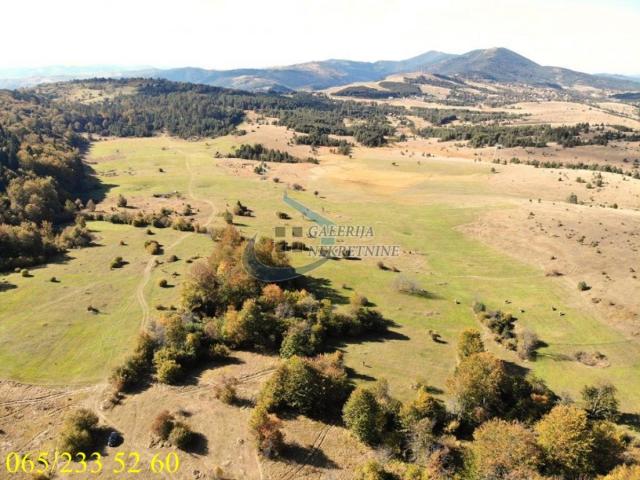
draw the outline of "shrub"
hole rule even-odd
[[[365,307],[369,304],[369,300],[365,296],[358,293],[354,292],[350,299],[350,304],[353,309],[356,310],[361,307]]]
[[[281,430],[281,423],[275,415],[269,414],[266,408],[259,404],[254,410],[251,416],[250,423],[250,428],[255,438],[257,447],[260,453],[268,458],[276,457],[281,453],[284,446],[284,436]]]
[[[128,204],[128,200],[122,195],[120,194],[117,199],[117,206],[121,208],[126,208]]]
[[[535,357],[536,353],[536,349],[539,345],[540,341],[537,335],[533,332],[528,330],[523,330],[517,337],[517,353],[519,357],[523,360],[531,360]]]
[[[515,333],[515,323],[517,319],[509,313],[505,313],[499,310],[495,311],[489,312],[482,312],[479,317],[483,324],[487,326],[495,335],[494,340],[511,350],[515,350],[517,345],[517,341]]]
[[[432,395],[427,391],[425,387],[421,387],[418,391],[415,399],[412,401],[403,405],[400,411],[400,417],[403,425],[406,429],[410,429],[419,422],[425,419],[429,420],[431,424],[431,428],[438,430],[443,426],[447,415],[446,408],[443,402]]]
[[[584,281],[580,281],[578,284],[578,290],[581,291],[587,291],[591,289],[591,287]]]
[[[353,480],[391,480],[395,477],[385,471],[385,470],[381,464],[374,460],[371,460],[356,468],[353,478]]]
[[[174,426],[175,419],[166,409],[157,415],[152,424],[151,429],[153,433],[158,437],[163,440],[167,440]]]
[[[31,277],[31,275],[28,269],[22,269],[21,272],[20,271],[22,277],[27,278]]]
[[[111,261],[110,268],[113,269],[121,268],[125,264],[123,259],[121,256],[117,256]]]
[[[159,287],[163,288],[167,288],[168,286],[168,281],[165,279],[160,279],[158,283]]]
[[[167,440],[175,447],[182,450],[187,450],[193,443],[195,439],[195,434],[187,424],[180,422],[175,422]]]
[[[321,355],[312,359],[293,357],[283,362],[264,386],[259,396],[259,401],[270,411],[276,411],[287,410],[318,418],[328,416],[338,412],[348,395],[350,386],[341,355],[337,353],[330,355]]]
[[[85,409],[79,409],[72,413],[66,417],[60,439],[59,447],[61,451],[69,452],[73,456],[81,452],[87,454],[93,449],[94,441],[93,435],[98,423],[98,418],[92,411]]]
[[[478,301],[474,301],[472,308],[474,312],[474,313],[478,314],[486,311],[486,305],[483,303]]]
[[[171,227],[175,230],[186,232],[192,232],[196,230],[194,224],[188,221],[182,217],[179,217],[174,219],[171,223]]]
[[[91,411],[87,409],[81,408],[70,414],[66,419],[66,423],[80,429],[84,429],[89,430],[95,429],[97,425],[99,420],[96,414]]]
[[[389,323],[378,310],[366,307],[359,307],[353,314],[352,322],[357,325],[359,330],[365,332],[376,332],[381,333],[387,330]]]
[[[211,358],[215,360],[227,359],[230,355],[230,349],[225,345],[221,343],[216,343],[211,346],[210,353]]]
[[[75,428],[66,428],[61,435],[59,446],[60,451],[67,452],[74,456],[80,453],[89,453],[93,448],[93,438],[91,432],[87,430]]]
[[[238,379],[234,377],[223,377],[220,383],[214,387],[214,396],[218,399],[227,404],[233,404],[237,399],[237,386],[239,383]]]
[[[458,342],[458,356],[460,359],[465,358],[473,354],[485,351],[484,344],[482,340],[481,332],[476,329],[465,329],[460,334]]]
[[[233,214],[227,210],[222,214],[223,219],[227,225],[232,225],[233,223]]]
[[[571,193],[567,199],[568,203],[575,204],[579,203],[578,202],[578,198],[576,194],[575,193]]]
[[[424,293],[424,291],[420,285],[417,281],[408,277],[404,275],[398,275],[394,280],[392,284],[393,288],[400,293],[413,294],[415,295]]]
[[[280,355],[284,358],[289,358],[295,356],[312,356],[320,346],[320,340],[309,323],[305,321],[300,321],[291,325],[288,330],[286,335],[283,340],[280,349]]]
[[[373,392],[366,388],[358,387],[352,392],[343,409],[343,419],[347,427],[358,439],[367,444],[374,445],[380,441],[384,425],[384,419],[382,410]]]
[[[128,358],[122,365],[115,368],[111,375],[110,380],[115,390],[119,392],[122,391],[127,391],[142,381],[146,369],[142,362],[137,357],[133,356]]]
[[[158,381],[162,383],[171,384],[175,384],[182,378],[183,372],[181,365],[172,359],[164,359],[156,362],[154,358],[154,362],[156,366],[156,376]]]
[[[160,244],[157,241],[153,240],[146,240],[144,246],[146,250],[146,251],[152,255],[158,255],[162,253]]]
[[[143,381],[145,375],[149,372],[156,344],[156,340],[144,331],[138,335],[136,348],[134,354],[128,358],[121,366],[115,368],[110,379],[114,387],[118,391],[126,391],[139,384]]]
[[[90,245],[94,237],[87,229],[86,227],[79,224],[75,224],[64,229],[60,234],[57,240],[58,246],[63,249],[68,249],[85,247]]]

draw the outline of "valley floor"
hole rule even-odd
[[[380,149],[355,148],[352,159],[320,149],[320,164],[270,164],[263,178],[254,172],[255,162],[224,158],[234,144],[258,142],[306,158],[309,147],[286,145],[292,134],[279,126],[251,124],[246,135],[191,142],[165,137],[97,141],[87,161],[106,190],[98,209],[110,213],[119,194],[126,196],[131,212],[193,206],[198,223],[214,226],[224,224],[218,214],[240,201],[254,211],[253,217],[235,217],[243,233],[273,236],[275,226],[310,226],[309,221],[281,201],[286,187],[297,183],[305,188],[288,194],[338,224],[372,226],[376,236],[369,243],[400,245],[401,256],[382,260],[399,272],[377,268],[377,259],[331,260],[311,274],[336,303],[344,305],[355,291],[368,297],[395,325],[387,339],[339,345],[357,383],[387,378],[394,396],[410,398],[416,380],[423,379],[446,395],[446,382],[456,365],[456,343],[459,332],[466,327],[482,328],[470,308],[475,300],[516,315],[518,328],[532,330],[545,342],[535,361],[524,362],[485,335],[488,348],[502,358],[545,379],[553,390],[577,399],[583,386],[607,380],[616,384],[624,413],[640,412],[640,279],[640,182],[603,172],[604,187],[587,191],[575,178],[590,172],[492,164],[486,150],[476,153],[431,141],[412,140]],[[194,262],[210,253],[214,245],[208,235],[165,229],[150,229],[100,222],[88,222],[97,239],[94,247],[71,251],[68,257],[31,271],[29,279],[13,273],[2,278],[14,287],[0,293],[0,378],[9,379],[0,385],[0,454],[51,445],[64,412],[76,405],[94,406],[105,422],[123,433],[127,447],[152,455],[148,422],[162,409],[183,410],[207,441],[200,452],[185,456],[185,469],[202,471],[216,465],[240,479],[349,478],[349,470],[371,454],[339,427],[322,425],[300,418],[285,421],[287,438],[298,445],[283,464],[258,460],[245,428],[249,407],[228,407],[213,399],[211,388],[224,373],[247,377],[240,389],[249,406],[260,384],[278,362],[277,358],[239,352],[234,364],[206,368],[183,387],[154,386],[115,405],[104,405],[104,380],[131,350],[134,334],[160,314],[157,308],[179,304],[180,283]],[[406,295],[392,288],[397,276],[413,279],[429,292],[428,297]],[[576,352],[602,353],[607,361],[591,367],[575,360]],[[143,246],[150,237],[162,244],[164,254],[152,257]],[[120,269],[110,269],[110,261],[120,255],[127,263]],[[565,199],[574,191],[586,205],[569,204]],[[444,341],[434,343],[428,331],[436,330]],[[585,280],[592,288],[582,293],[576,286]],[[281,222],[275,215],[286,211],[292,219]],[[293,255],[295,265],[309,260],[301,254]],[[167,279],[170,288],[158,287],[161,279]]]

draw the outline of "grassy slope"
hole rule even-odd
[[[422,160],[422,167],[403,165],[403,172],[423,175],[423,181],[407,184],[392,196],[367,183],[367,179],[392,178],[397,171],[381,158],[355,158],[363,173],[358,179],[350,175],[338,180],[320,175],[295,197],[340,223],[374,225],[377,243],[397,243],[411,253],[391,262],[434,294],[427,299],[398,294],[391,287],[395,273],[376,269],[374,260],[329,262],[313,274],[329,280],[343,302],[354,290],[366,295],[390,318],[398,324],[391,339],[345,345],[348,364],[361,379],[386,377],[400,398],[410,395],[410,384],[419,377],[442,389],[455,364],[455,336],[463,327],[478,326],[469,306],[477,298],[492,307],[516,312],[523,308],[520,323],[534,330],[550,345],[540,351],[540,360],[524,365],[544,377],[555,390],[576,394],[584,384],[607,378],[619,385],[624,408],[640,409],[640,390],[636,379],[640,360],[640,349],[585,312],[570,309],[562,299],[577,295],[554,279],[467,238],[455,228],[472,220],[480,208],[464,206],[473,202],[454,201],[452,195],[493,195],[482,185],[488,166],[451,163],[448,168],[435,161]],[[141,247],[145,230],[100,224],[105,246],[72,253],[76,259],[65,265],[52,265],[37,271],[34,279],[9,279],[20,288],[1,294],[0,317],[0,375],[31,381],[93,380],[101,377],[130,344],[126,338],[137,329],[141,313],[133,296],[147,256]],[[229,148],[229,138],[191,143],[164,139],[118,140],[97,143],[91,155],[101,161],[94,167],[99,174],[115,169],[117,174],[102,180],[117,185],[108,194],[141,195],[187,189],[188,180],[185,159],[197,173],[193,185],[195,196],[212,200],[221,209],[239,199],[257,212],[255,218],[242,219],[245,231],[272,234],[276,210],[288,210],[281,200],[282,186],[254,177],[231,176],[215,163],[212,152]],[[38,327],[47,322],[46,338],[37,331],[21,331],[25,322],[34,323],[28,307],[31,297],[46,303],[60,297],[57,289],[67,284],[80,290],[97,279],[107,281],[104,288],[96,288],[80,302],[59,301],[60,314],[50,307]],[[160,290],[156,281],[172,272],[165,265],[156,270],[146,290],[150,305],[171,303],[178,289]],[[577,350],[598,350],[609,356],[611,367],[604,369],[590,368],[564,358]],[[108,262],[116,253],[118,240],[127,236],[132,264],[117,272],[108,272]],[[207,252],[212,246],[206,238],[196,235],[184,240],[178,247],[181,258]],[[85,313],[86,303],[98,305],[105,301],[106,318]],[[505,359],[516,361],[514,356],[487,339],[487,344]],[[448,343],[433,343],[427,334],[428,329],[437,330]],[[157,238],[169,245],[178,232],[160,231]],[[57,286],[44,282],[53,274],[64,281]],[[291,225],[304,224],[299,214],[292,212]],[[103,329],[96,329],[90,322],[101,321]],[[552,305],[567,315],[562,317],[551,309]],[[168,172],[160,176],[156,171],[160,166]],[[491,197],[494,206],[505,203]],[[309,192],[320,190],[320,199]],[[185,269],[184,261],[174,267]],[[122,276],[116,283],[109,277]]]

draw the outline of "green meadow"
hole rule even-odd
[[[507,201],[488,191],[484,183],[489,167],[470,163],[445,165],[423,159],[419,168],[413,160],[397,168],[378,158],[357,157],[344,162],[356,162],[362,174],[358,179],[341,178],[338,182],[326,173],[322,161],[302,183],[307,190],[288,194],[338,224],[373,226],[375,237],[364,242],[399,245],[404,253],[398,258],[381,259],[401,272],[378,269],[376,259],[330,260],[311,274],[339,304],[346,304],[354,291],[364,295],[395,324],[390,335],[340,345],[357,382],[386,378],[395,394],[406,399],[418,378],[445,392],[446,380],[456,366],[456,340],[461,329],[480,326],[470,307],[476,300],[518,316],[518,325],[534,331],[546,344],[535,361],[523,362],[486,336],[485,343],[494,353],[543,377],[556,392],[566,392],[577,399],[583,385],[610,379],[619,389],[624,410],[640,410],[640,348],[586,311],[573,309],[575,292],[537,269],[525,265],[463,234],[458,227],[470,222],[488,208],[507,208]],[[143,314],[137,293],[141,287],[153,317],[159,315],[154,306],[178,304],[180,279],[189,272],[188,258],[208,255],[214,244],[206,235],[184,233],[169,229],[152,229],[155,235],[149,238],[145,229],[93,221],[88,225],[97,235],[96,246],[70,252],[67,258],[33,270],[31,279],[13,273],[3,278],[18,287],[0,294],[0,377],[35,383],[89,383],[102,380],[132,347],[133,338],[141,325]],[[253,217],[235,218],[244,234],[272,235],[275,225],[307,226],[311,224],[282,201],[284,184],[260,179],[259,175],[235,175],[213,156],[216,151],[227,152],[235,141],[229,137],[192,143],[162,137],[95,142],[89,158],[109,197],[150,198],[154,194],[179,191],[187,201],[200,209],[202,220],[241,201],[255,212]],[[419,180],[398,187],[393,194],[381,194],[366,181],[368,171],[372,178],[393,177],[395,172],[415,174]],[[144,240],[157,239],[165,248],[165,255],[176,254],[180,260],[154,267],[148,280],[143,275],[151,256],[144,250]],[[578,350],[603,352],[611,364],[606,368],[587,367],[570,358]],[[413,279],[430,293],[426,296],[411,296],[394,290],[394,279],[400,275]],[[128,264],[119,269],[109,269],[112,258],[121,255]],[[288,211],[292,220],[281,221],[275,216],[275,211]],[[297,266],[310,260],[304,254],[295,254],[293,260]],[[444,342],[434,342],[427,331],[437,330]],[[167,278],[171,288],[159,288],[158,280]],[[97,315],[86,310],[89,305],[98,309]],[[213,217],[213,224],[222,225],[221,218]],[[60,283],[48,281],[54,275]]]

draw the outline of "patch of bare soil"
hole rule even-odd
[[[522,261],[540,268],[576,292],[581,307],[594,311],[608,323],[640,341],[640,287],[640,214],[634,211],[573,205],[565,202],[535,201],[521,203],[513,209],[500,211],[494,210],[483,215],[476,221],[464,227],[464,231]],[[576,285],[583,281],[587,283],[588,289],[578,294]]]
[[[224,479],[247,480],[311,479],[322,478],[348,479],[356,466],[372,455],[343,428],[318,422],[301,417],[284,421],[283,426],[287,447],[284,455],[276,460],[268,460],[258,455],[248,424],[258,391],[275,369],[279,361],[278,357],[271,357],[247,352],[234,352],[233,357],[224,365],[211,366],[196,374],[181,386],[153,385],[136,393],[114,397],[107,385],[69,389],[57,389],[25,385],[12,382],[0,382],[0,455],[4,459],[9,452],[54,451],[66,414],[78,408],[90,408],[100,419],[103,470],[99,478],[120,478],[110,473],[115,466],[114,457],[117,452],[135,452],[139,454],[142,472],[135,477],[144,479],[153,478],[208,479],[216,472],[222,472]],[[186,452],[177,449],[153,436],[151,426],[156,416],[165,409],[196,432],[196,440]],[[159,454],[163,459],[165,454],[177,451],[180,461],[178,475],[151,474],[148,467],[154,455]],[[214,388],[225,377],[235,377],[238,381],[238,401],[230,406],[215,398]],[[106,447],[106,438],[112,430],[122,435],[123,443],[115,448]]]
[[[96,392],[95,387],[68,388],[52,388],[29,385],[25,385],[10,381],[0,381],[0,457],[4,460],[9,452],[23,452],[37,449],[43,446],[52,444],[65,414]]]
[[[353,472],[358,465],[373,457],[373,452],[358,441],[344,427],[317,422],[304,417],[284,421],[286,447],[281,457],[277,461],[269,460],[264,460],[264,466],[265,478],[276,480],[320,479],[345,480],[353,478]]]

